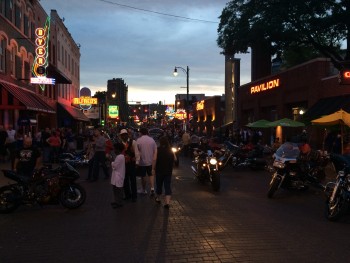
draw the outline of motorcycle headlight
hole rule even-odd
[[[177,148],[173,147],[172,148],[172,152],[176,153],[177,152]]]
[[[211,166],[212,165],[216,165],[217,164],[217,160],[215,158],[211,158],[210,161]]]

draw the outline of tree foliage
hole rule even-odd
[[[217,45],[223,50],[222,53],[232,55],[236,53],[247,53],[249,47],[252,47],[258,41],[264,40],[269,43],[271,56],[278,53],[285,55],[292,46],[292,50],[304,48],[313,56],[317,53],[327,57],[331,58],[336,67],[341,67],[341,62],[345,60],[350,60],[349,47],[346,51],[345,56],[341,55],[340,48],[342,43],[350,44],[350,35],[348,30],[350,27],[350,0],[238,0],[229,1],[221,13],[218,29]]]

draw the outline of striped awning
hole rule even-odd
[[[10,84],[6,82],[0,81],[0,86],[7,90],[8,92],[9,93],[23,105],[25,109],[34,111],[50,113],[56,113],[54,109],[49,106],[42,98],[33,92],[30,91],[26,89],[13,84]]]

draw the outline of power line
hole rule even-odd
[[[170,14],[159,12],[141,8],[139,8],[131,6],[118,3],[110,1],[104,0],[99,0],[99,1],[114,5],[121,6],[127,8],[141,11],[166,16],[175,18],[184,19],[192,21],[207,23],[218,24],[218,22],[206,20],[192,18],[181,16]]]

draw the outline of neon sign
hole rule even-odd
[[[268,81],[268,82],[257,85],[250,88],[250,92],[251,94],[256,93],[258,93],[272,89],[280,86],[280,81],[279,79],[275,79],[275,80]]]
[[[108,112],[109,118],[118,118],[119,116],[119,107],[116,105],[109,105],[108,108]]]
[[[99,99],[90,97],[86,97],[82,96],[84,97],[74,98],[73,99],[73,104],[82,105],[94,105],[98,104],[98,100]]]
[[[50,79],[46,80],[46,69],[48,65],[48,46],[49,42],[50,24],[50,17],[47,17],[44,28],[38,28],[35,30],[36,38],[35,42],[37,47],[35,51],[36,51],[36,56],[32,68],[32,72],[35,77],[31,78],[31,83],[36,84],[40,84],[40,87],[43,91],[45,88],[44,84],[51,84],[51,85],[55,84],[55,79]]]
[[[197,102],[196,108],[197,112],[199,110],[203,110],[204,108],[204,100],[203,100],[199,102]]]

